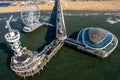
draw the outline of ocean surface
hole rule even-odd
[[[120,80],[120,46],[119,43],[117,47],[108,58],[104,59],[104,60],[94,56],[86,54],[85,52],[81,52],[65,46],[62,47],[57,53],[50,61],[44,69],[43,71],[40,71],[40,73],[35,75],[32,77],[27,77],[26,80]],[[22,30],[24,26],[25,26],[21,20],[20,13],[15,13],[13,14],[0,14],[0,64],[0,80],[24,80],[24,78],[18,76],[11,70],[10,65],[10,59],[13,54],[13,52],[10,47],[8,43],[5,39],[4,36],[8,31],[5,27],[6,23],[4,22],[11,16],[9,15],[13,15],[13,18],[11,22],[11,28],[16,29],[20,32],[21,36],[20,42],[21,41],[23,47],[25,46],[29,49],[33,51],[35,50],[39,52],[40,52],[45,45],[50,43],[55,37],[55,27],[43,26],[31,33],[23,33]],[[117,36],[119,41],[120,41],[120,23],[119,21],[120,17],[120,13],[118,12],[85,12],[77,11],[75,12],[71,11],[68,11],[64,12],[64,14],[68,37],[72,36],[70,35],[76,36],[76,33],[80,31],[82,29],[88,27],[100,27],[108,30]],[[42,22],[43,21],[48,22],[54,25],[55,25],[55,11],[51,12],[49,11],[42,11],[41,13],[41,17],[40,21]],[[111,24],[111,23],[107,21],[108,17],[111,21],[116,21],[116,23]]]
[[[0,7],[7,7],[11,5],[13,3],[11,2],[2,2],[4,3],[0,2]]]

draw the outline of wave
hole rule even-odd
[[[106,19],[106,22],[110,24],[115,24],[120,22],[120,19],[118,18],[114,19],[111,17],[110,17]]]
[[[47,21],[51,18],[48,16],[41,16],[41,20],[46,22]]]
[[[19,21],[17,20],[21,18],[17,17],[15,18],[13,18],[12,21],[13,22]]]
[[[20,20],[20,17],[16,17],[12,19],[11,22],[16,22],[19,18]],[[9,19],[5,17],[4,18],[0,18],[0,21],[5,21]]]
[[[70,13],[64,12],[64,16],[90,16],[103,15],[110,15],[108,16],[112,15],[116,16],[120,16],[120,13]]]

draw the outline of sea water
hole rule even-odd
[[[0,7],[7,7],[11,5],[13,3],[11,2],[0,2]]]
[[[63,46],[50,61],[44,69],[43,71],[40,71],[40,73],[35,75],[33,79],[33,77],[28,77],[25,79],[29,80],[118,80],[120,79],[119,75],[120,75],[120,50],[120,46],[119,43],[117,47],[109,57],[103,60],[93,56],[89,55],[84,52],[80,51],[77,51],[69,47]],[[65,12],[65,20],[68,37],[72,35],[77,35],[76,33],[80,31],[82,29],[88,27],[100,27],[108,30],[114,34],[118,37],[118,40],[120,40],[120,23],[112,24],[112,25],[106,22],[106,19],[110,17],[119,19],[119,16],[113,15],[106,15],[102,14],[88,15],[87,16],[84,14],[89,14],[89,12],[85,13],[79,12],[74,12],[70,11],[72,12]],[[39,52],[43,49],[45,45],[50,43],[54,38],[55,40],[55,27],[43,26],[36,30],[31,33],[24,33],[22,32],[22,28],[25,26],[21,20],[20,13],[15,13],[12,21],[10,24],[13,29],[17,29],[20,33],[21,35],[21,39],[20,39],[22,47],[26,46],[29,49],[33,51],[35,50]],[[13,54],[13,52],[10,47],[8,43],[5,39],[4,36],[8,31],[5,27],[6,23],[5,22],[10,16],[12,14],[0,14],[0,64],[0,80],[22,80],[25,78],[22,78],[18,76],[11,70],[10,65],[10,59]],[[51,12],[43,11],[42,13],[41,11],[41,16],[44,16],[45,21],[49,22],[55,25],[55,12]],[[52,17],[50,17],[51,15],[51,13],[53,14]],[[78,16],[76,15],[72,15],[74,14],[78,14]],[[83,14],[81,17],[80,14]],[[72,14],[71,15],[71,16],[68,15]],[[41,21],[43,20],[41,19],[40,19]]]

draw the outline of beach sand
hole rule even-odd
[[[79,10],[85,11],[83,10],[88,11],[120,11],[120,1],[82,1],[80,2],[66,2],[68,3],[64,2],[62,3],[63,7],[63,10],[76,10],[77,12],[77,10],[81,11]],[[23,7],[19,4],[15,6],[5,7],[1,7],[0,9],[0,13],[11,13],[20,12],[21,11],[21,7]],[[40,10],[52,10],[54,6],[54,3],[48,3],[50,4],[39,5]]]

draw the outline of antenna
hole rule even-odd
[[[8,28],[9,32],[13,31],[12,30],[10,24],[11,19],[12,21],[13,15],[11,15],[9,19],[6,21],[6,25],[5,28]]]

